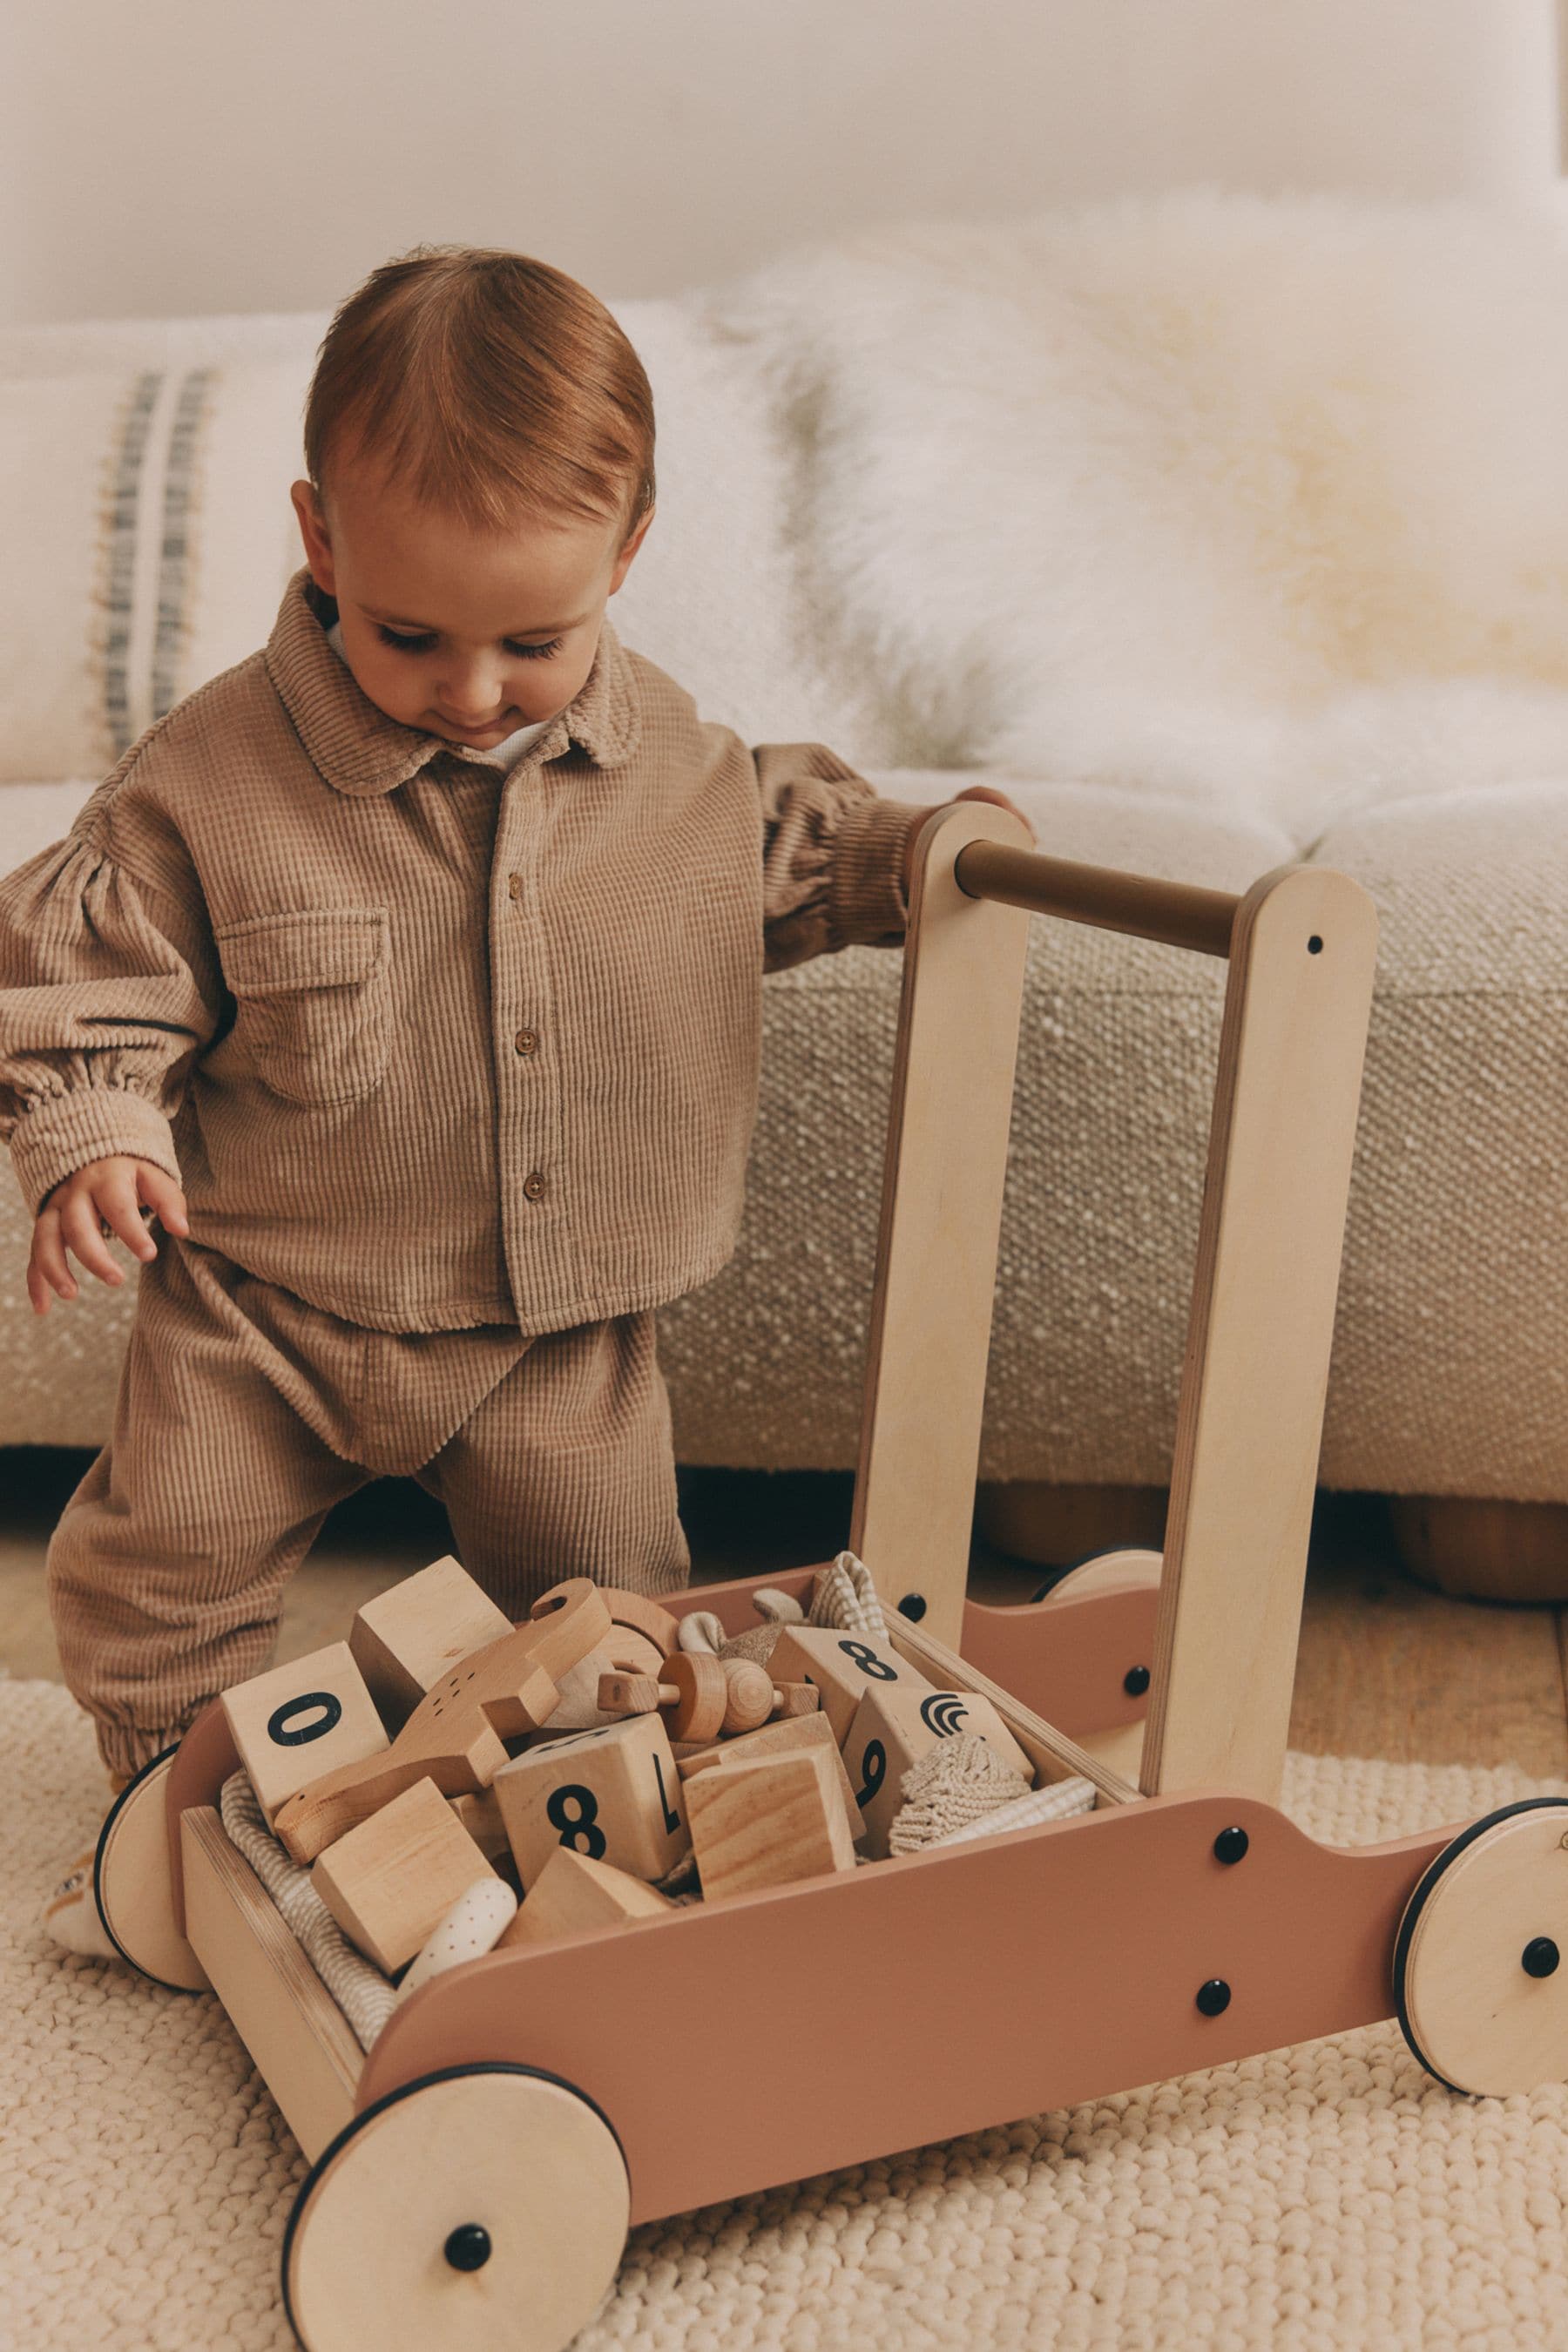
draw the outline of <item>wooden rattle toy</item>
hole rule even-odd
[[[743,1659],[721,1660],[700,1652],[679,1652],[668,1659],[662,1678],[611,1673],[601,1677],[598,1695],[600,1707],[607,1713],[622,1715],[659,1711],[672,1740],[689,1745],[750,1732],[776,1716],[787,1717],[811,1713],[818,1706],[818,1693],[801,1685],[775,1685],[766,1669]]]
[[[542,1728],[557,1703],[556,1675],[563,1675],[609,1631],[608,1613],[591,1581],[582,1578],[558,1587],[537,1605],[540,1615],[479,1651],[438,1683],[421,1701],[385,1754],[350,1763],[306,1785],[278,1813],[272,1827],[294,1860],[309,1864],[339,1837],[416,1781],[428,1778],[445,1797],[477,1790],[489,1784],[507,1759],[504,1739]]]

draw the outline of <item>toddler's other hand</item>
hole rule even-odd
[[[1022,818],[1029,831],[1031,845],[1036,839],[1033,826],[1026,815],[1001,791],[983,784],[960,790],[953,797],[954,801],[976,800],[988,802],[1012,811]],[[935,810],[926,807],[911,824],[905,839],[903,875],[906,895],[912,882],[915,841],[923,824]],[[953,803],[935,804],[943,807]]]
[[[156,1255],[156,1245],[143,1221],[142,1203],[156,1214],[168,1231],[184,1236],[189,1229],[182,1187],[154,1163],[128,1155],[110,1155],[88,1163],[55,1186],[37,1213],[26,1276],[27,1293],[36,1314],[47,1313],[52,1292],[68,1300],[77,1297],[79,1286],[66,1257],[68,1245],[82,1266],[112,1286],[121,1286],[124,1277],[104,1244],[107,1234],[117,1234],[143,1262]]]

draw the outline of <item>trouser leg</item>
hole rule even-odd
[[[690,1556],[679,1520],[668,1400],[658,1361],[653,1314],[636,1313],[537,1339],[447,1444],[415,1474],[446,1505],[460,1560],[510,1615],[520,1619],[541,1592],[565,1577],[579,1576],[654,1595],[679,1590],[688,1580]]]
[[[94,1719],[100,1752],[111,1772],[132,1771],[176,1738],[208,1699],[269,1663],[284,1586],[334,1503],[365,1483],[367,1472],[335,1454],[298,1415],[226,1331],[215,1324],[173,1258],[168,1266],[144,1270],[116,1403],[112,1435],[67,1504],[47,1551],[47,1591],[67,1685]]]

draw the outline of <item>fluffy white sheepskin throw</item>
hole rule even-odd
[[[816,623],[849,673],[879,679],[890,765],[979,765],[1174,792],[1276,814],[1304,847],[1331,815],[1378,800],[1568,772],[1568,243],[1552,217],[1449,205],[1380,205],[1333,196],[1270,201],[1195,191],[1004,221],[902,225],[794,252],[706,296],[713,324],[756,347],[797,452],[799,541],[819,601]]]

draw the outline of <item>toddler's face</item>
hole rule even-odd
[[[548,526],[528,521],[514,533],[479,534],[454,520],[417,506],[370,468],[347,457],[335,464],[329,486],[330,522],[308,480],[291,486],[308,562],[318,587],[336,599],[347,662],[360,688],[389,718],[477,750],[488,750],[519,727],[555,716],[580,692],[593,665],[607,597],[620,587],[652,515],[621,550],[618,527],[568,520]]]

